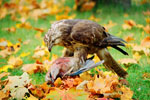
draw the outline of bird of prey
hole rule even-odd
[[[86,61],[87,57],[88,54],[92,54],[96,53],[100,60],[104,60],[104,66],[108,69],[114,72],[119,76],[124,78],[126,77],[128,73],[118,64],[110,54],[107,49],[108,46],[110,46],[116,49],[125,55],[128,55],[128,53],[122,49],[117,46],[125,46],[124,43],[125,42],[123,39],[116,37],[112,35],[107,32],[106,31],[104,27],[100,25],[95,22],[89,20],[75,19],[70,20],[66,19],[67,20],[62,20],[54,22],[51,26],[51,27],[45,35],[44,40],[50,52],[54,45],[58,45],[61,46],[66,47],[66,50],[63,56],[66,57],[70,57],[72,56],[77,59],[76,62],[79,66],[80,64],[78,63],[83,62],[83,63]],[[75,71],[81,68],[78,66],[73,69]]]
[[[75,76],[80,74],[91,69],[96,67],[104,62],[103,60],[95,64],[93,60],[91,60],[95,57],[88,58],[83,65],[83,63],[79,63],[81,64],[79,65],[75,62],[76,58],[72,57],[61,57],[63,58],[59,58],[54,61],[50,67],[45,77],[46,82],[50,82],[54,83],[54,82],[57,77],[61,77],[61,78],[65,76]],[[80,69],[76,71],[72,72],[72,69],[77,66],[80,66]]]

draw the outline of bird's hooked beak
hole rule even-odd
[[[50,53],[53,46],[53,43],[50,43],[50,45],[48,45],[48,49]]]

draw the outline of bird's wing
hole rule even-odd
[[[100,41],[105,37],[106,37],[104,33],[103,35],[104,28],[98,24],[94,22],[87,20],[83,20],[79,22],[73,26],[71,34],[72,39],[79,43],[86,45],[86,44],[90,45],[91,43],[91,45],[99,41]]]
[[[75,76],[87,71],[89,71],[89,70],[98,66],[102,64],[103,62],[104,64],[104,60],[101,61],[95,64],[94,61],[90,60],[88,61],[86,61],[85,65],[78,70],[70,74],[67,75],[71,76]]]

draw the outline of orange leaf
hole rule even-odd
[[[145,25],[147,26],[143,27],[143,29],[146,33],[150,34],[150,25]]]
[[[131,35],[126,36],[124,40],[128,42],[129,42],[133,40],[134,40],[133,35],[134,34],[129,34]]]
[[[149,36],[145,38],[141,41],[141,46],[147,47],[150,48],[150,37]]]

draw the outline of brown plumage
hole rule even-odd
[[[48,47],[49,51],[51,51],[51,49],[54,45],[58,45],[63,46],[67,48],[66,53],[65,51],[64,56],[73,56],[78,59],[79,60],[75,63],[79,63],[80,61],[84,62],[86,59],[88,54],[92,54],[96,53],[98,57],[102,60],[104,60],[104,66],[110,70],[111,70],[121,77],[126,77],[127,73],[113,58],[110,54],[107,49],[107,46],[110,46],[118,50],[123,53],[123,54],[128,55],[125,51],[118,47],[119,46],[126,46],[122,43],[125,42],[125,41],[110,34],[105,31],[105,28],[94,22],[89,20],[84,20],[77,19],[73,20],[64,20],[58,21],[52,24],[51,28],[50,28],[45,36],[44,40]],[[78,68],[74,68],[74,70],[80,69]]]

